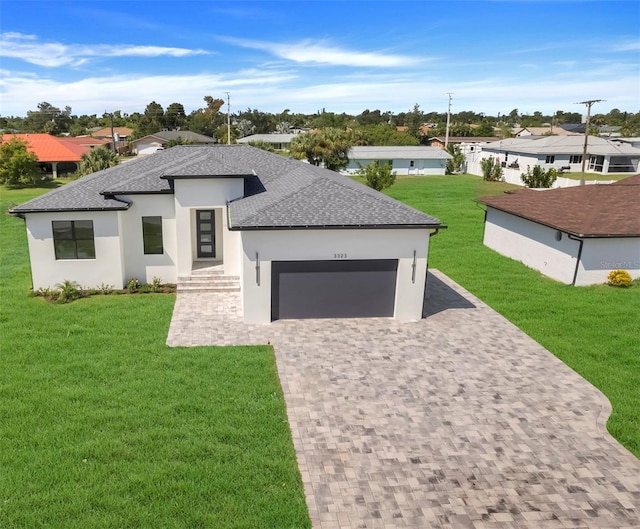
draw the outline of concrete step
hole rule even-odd
[[[206,271],[208,272],[194,273],[188,276],[178,276],[177,291],[180,292],[240,292],[240,280],[239,276],[226,276],[220,271]]]

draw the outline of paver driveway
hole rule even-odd
[[[291,428],[312,522],[315,529],[344,528],[640,528],[640,461],[618,444],[604,429],[611,406],[601,393],[529,337],[441,273],[430,272],[425,318],[416,323],[399,323],[391,319],[279,321],[267,326],[247,326],[241,323],[238,294],[179,294],[167,343],[171,345],[248,344],[270,342],[274,346]]]

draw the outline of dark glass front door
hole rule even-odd
[[[215,214],[214,210],[197,210],[196,213],[197,235],[197,258],[215,258]]]

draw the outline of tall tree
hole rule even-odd
[[[23,124],[25,131],[30,132],[55,134],[60,134],[64,132],[68,132],[70,126],[72,122],[71,115],[72,107],[66,106],[63,111],[45,101],[38,104],[38,111],[28,111]]]
[[[78,176],[87,175],[116,165],[120,162],[114,152],[103,146],[92,148],[89,152],[82,155],[79,163],[79,167],[77,172]]]
[[[164,110],[162,106],[153,100],[152,102],[148,104],[140,121],[134,137],[140,138],[160,131],[165,127]]]
[[[407,126],[407,133],[419,139],[422,135],[422,127],[424,123],[424,116],[422,111],[421,111],[418,102],[414,106],[412,111],[406,115],[405,120],[405,126]]]
[[[178,128],[183,126],[186,122],[186,115],[183,104],[178,103],[171,103],[167,108],[164,114],[164,119],[166,126],[170,129],[174,130]]]
[[[35,184],[41,177],[41,173],[36,155],[28,151],[27,145],[24,141],[14,137],[8,142],[0,143],[0,182],[7,185],[12,186],[31,184]]]

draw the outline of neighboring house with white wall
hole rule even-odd
[[[286,150],[290,149],[292,139],[299,135],[298,133],[271,133],[269,134],[255,134],[244,137],[237,140],[237,144],[248,144],[252,142],[262,142],[270,144],[275,150]]]
[[[640,276],[640,174],[611,184],[540,190],[521,189],[496,196],[482,198],[478,201],[486,205],[484,244],[501,254],[521,262],[560,282],[580,286],[605,283],[610,270],[625,269],[636,279]]]
[[[390,164],[397,175],[444,175],[446,170],[446,161],[452,157],[445,151],[438,147],[414,146],[358,146],[350,148],[348,155],[349,162],[343,174],[354,174],[360,167],[364,167],[375,161]]]
[[[492,157],[506,169],[511,169],[525,173],[528,167],[538,165],[545,169],[552,168],[574,172],[581,171],[584,142],[584,136],[575,135],[565,136],[526,137],[505,139],[483,145],[480,153],[467,159],[467,169],[470,174],[482,175],[481,159]],[[640,161],[640,150],[624,142],[589,135],[585,171],[594,174],[605,174],[638,173]]]
[[[33,289],[50,288],[69,279],[85,287],[124,286],[131,277],[149,283],[155,277],[166,283],[188,281],[203,264],[216,265],[223,275],[239,281],[244,319],[246,323],[266,323],[276,319],[339,317],[393,317],[400,320],[418,320],[422,315],[430,236],[443,228],[439,220],[332,171],[240,144],[215,146],[177,146],[79,179],[12,209],[11,213],[25,219],[31,264]]]

